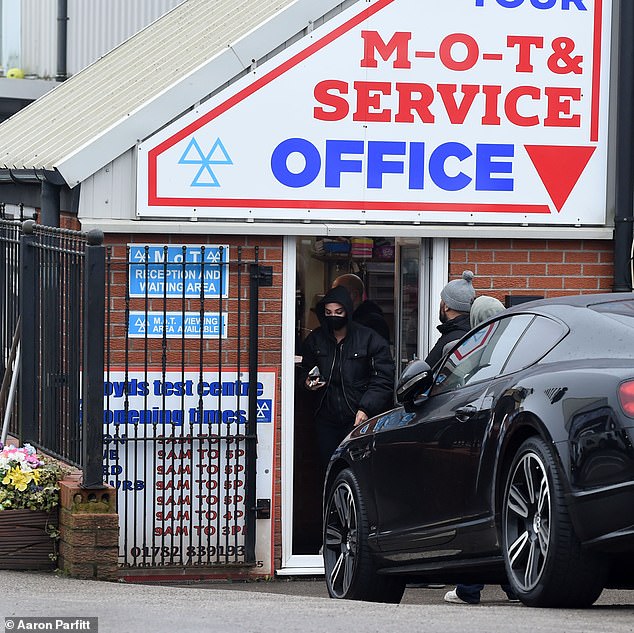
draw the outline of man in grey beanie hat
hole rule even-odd
[[[461,338],[470,328],[469,312],[476,293],[472,283],[475,274],[469,270],[465,270],[460,278],[447,283],[441,292],[440,314],[439,316],[441,323],[437,328],[442,335],[424,360],[432,367],[443,357],[443,351],[446,345]]]
[[[476,293],[472,283],[475,274],[469,270],[464,270],[461,278],[448,282],[441,292],[441,299],[447,308],[462,313],[469,313]]]

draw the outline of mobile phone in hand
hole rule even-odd
[[[323,378],[320,373],[318,366],[314,366],[308,373],[309,385],[314,386],[321,384],[325,382]]]

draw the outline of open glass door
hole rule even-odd
[[[396,263],[395,267],[396,313],[395,360],[397,377],[401,374],[407,363],[421,356],[419,347],[420,333],[422,325],[419,312],[422,285],[423,243],[420,239],[398,239],[395,245]]]

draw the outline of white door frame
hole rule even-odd
[[[445,238],[437,238],[432,240],[429,249],[424,248],[423,253],[425,265],[422,269],[429,274],[426,280],[421,280],[421,286],[419,312],[427,321],[422,323],[419,332],[419,349],[422,350],[421,359],[425,357],[432,348],[440,335],[436,327],[439,323],[440,297],[441,291],[448,281],[449,269],[449,240]],[[425,285],[430,293],[423,292]]]
[[[281,406],[282,423],[281,434],[281,495],[282,551],[282,567],[275,573],[282,575],[323,574],[323,558],[319,555],[292,555],[293,520],[294,418],[295,352],[295,339],[296,263],[296,237],[285,235],[283,245],[282,339]]]
[[[281,400],[281,512],[282,545],[281,568],[275,571],[277,575],[318,575],[324,573],[322,555],[292,555],[293,522],[294,416],[295,349],[296,236],[285,236],[283,243],[282,337]],[[448,241],[445,237],[432,240],[430,249],[423,248],[422,256],[424,276],[420,278],[419,311],[422,326],[419,330],[419,347],[422,356],[429,350],[438,336],[434,325],[437,320],[441,290],[447,282],[448,272]],[[358,233],[364,234],[362,228]],[[424,290],[429,289],[429,294]]]

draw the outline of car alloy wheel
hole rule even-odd
[[[538,455],[528,451],[515,465],[507,491],[505,522],[507,556],[514,574],[515,580],[524,591],[529,591],[535,587],[541,578],[547,558],[550,541],[551,515],[551,493],[545,467]]]
[[[340,480],[332,492],[326,514],[324,556],[330,564],[326,565],[329,585],[336,597],[346,597],[351,586],[358,553],[358,543],[357,510],[353,493],[347,482]]]
[[[524,441],[515,454],[509,468],[504,489],[502,516],[502,545],[508,582],[523,603],[529,606],[580,608],[592,605],[602,592],[606,576],[606,561],[600,554],[585,549],[577,537],[568,510],[564,482],[565,475],[559,461],[554,446],[535,435]]]
[[[368,542],[369,528],[367,509],[355,474],[348,468],[337,474],[326,495],[323,532],[324,540],[323,550],[326,584],[330,596],[334,598],[391,603],[399,603],[405,590],[405,580],[401,577],[378,573]]]

